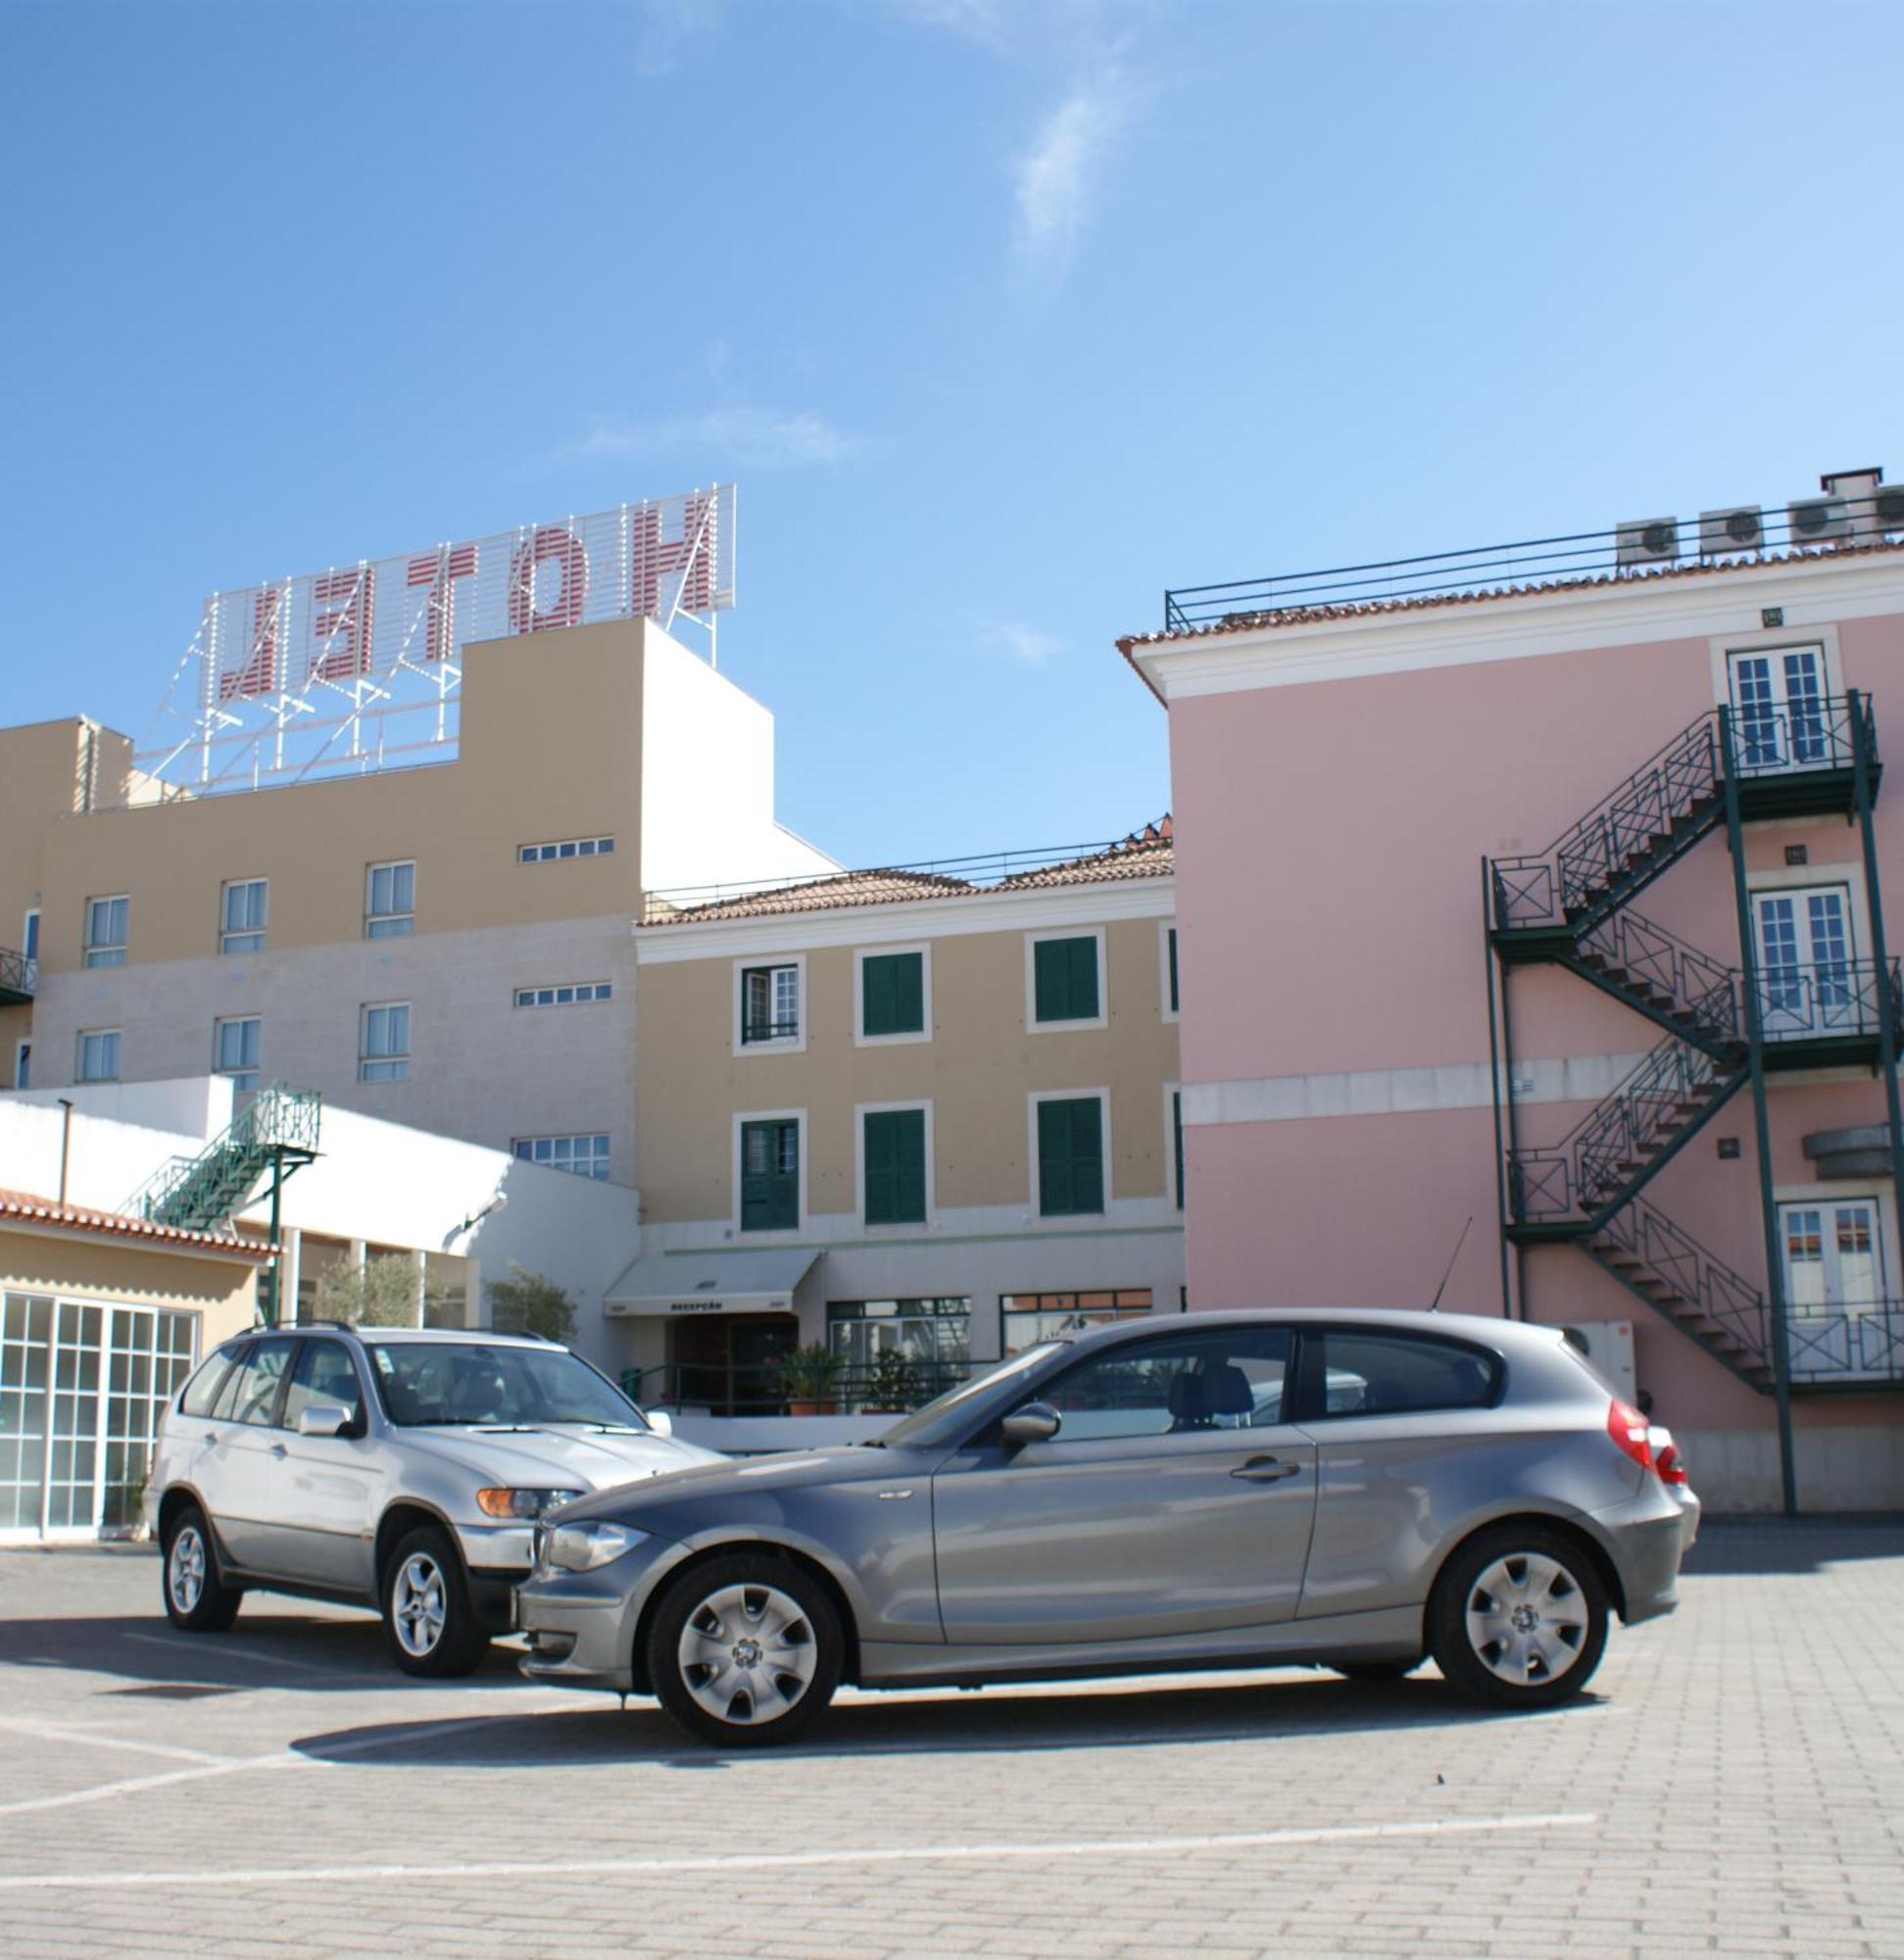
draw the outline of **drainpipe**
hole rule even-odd
[[[62,1141],[58,1192],[58,1203],[63,1207],[67,1201],[70,1156],[71,1127],[74,1104],[70,1099],[60,1098],[59,1102],[63,1111]]]

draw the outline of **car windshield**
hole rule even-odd
[[[619,1429],[647,1428],[640,1411],[596,1370],[565,1349],[457,1342],[366,1343],[382,1402],[392,1422],[404,1426],[448,1425],[504,1426],[580,1424]]]
[[[1056,1341],[1040,1344],[1009,1358],[975,1379],[959,1385],[901,1420],[876,1440],[881,1446],[925,1448],[950,1446],[993,1401],[1012,1401],[1022,1377],[1069,1344]]]

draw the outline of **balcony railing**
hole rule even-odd
[[[1755,988],[1763,1039],[1767,1044],[1877,1036],[1881,1030],[1881,1004],[1878,962],[1870,960],[1829,960],[1811,963],[1767,966],[1757,975]],[[1900,986],[1899,960],[1889,961],[1890,1000],[1894,1025],[1904,1018],[1904,990]]]
[[[0,948],[0,997],[12,997],[23,1000],[31,998],[36,990],[37,961],[17,951]]]
[[[1813,1307],[1792,1304],[1786,1311],[1786,1332],[1792,1384],[1810,1387],[1853,1386],[1860,1383],[1904,1382],[1904,1301],[1888,1298],[1862,1302],[1840,1302]]]
[[[1822,535],[1815,521],[1794,520],[1788,509],[1766,509],[1742,536],[1727,532],[1723,550],[1705,530],[1665,518],[1660,522],[1168,590],[1164,594],[1164,631],[1295,612],[1551,588],[1608,576],[1638,582],[1681,565],[1771,562],[1809,555],[1809,548],[1852,541],[1870,542],[1904,529],[1904,521],[1894,522],[1896,493],[1888,488],[1877,497],[1842,499],[1843,516],[1832,525],[1835,535]]]

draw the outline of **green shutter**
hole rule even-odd
[[[1179,1011],[1178,950],[1177,928],[1171,926],[1168,930],[1168,989],[1170,1009],[1174,1013]]]
[[[745,1231],[795,1229],[799,1222],[799,1144],[797,1123],[789,1121],[743,1123],[741,1146],[741,1229]]]
[[[1176,1183],[1176,1207],[1182,1209],[1184,1205],[1184,1159],[1181,1098],[1181,1092],[1172,1092],[1173,1142],[1175,1157]]]
[[[861,961],[862,989],[862,1032],[868,1036],[923,1032],[923,956],[918,952],[866,957]]]
[[[1100,1014],[1098,981],[1098,944],[1094,934],[1085,937],[1037,941],[1034,948],[1034,1012],[1037,1022],[1095,1019]]]
[[[925,1222],[925,1126],[923,1109],[872,1112],[864,1117],[865,1222],[869,1225]]]
[[[1041,1214],[1101,1213],[1104,1207],[1101,1107],[1098,1099],[1049,1100],[1038,1103],[1039,1200]]]

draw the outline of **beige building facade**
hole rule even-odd
[[[1107,852],[983,884],[924,874],[866,873],[683,910],[653,900],[634,940],[644,1023],[667,1033],[642,1045],[636,1063],[644,1252],[607,1297],[606,1313],[627,1318],[629,1355],[651,1396],[748,1413],[778,1402],[776,1364],[794,1345],[825,1343],[842,1369],[829,1397],[848,1409],[871,1401],[883,1352],[903,1360],[912,1396],[1065,1326],[1120,1314],[1180,1311],[1184,1301],[1171,854],[1166,821]]]

